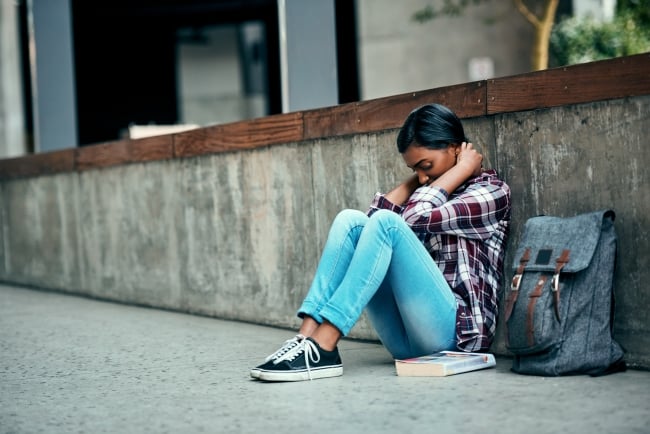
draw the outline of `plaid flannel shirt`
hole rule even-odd
[[[495,170],[486,170],[479,176],[469,180],[450,195],[445,190],[438,187],[422,186],[416,189],[404,205],[393,204],[380,193],[376,194],[368,212],[369,216],[379,209],[388,209],[400,214],[425,246],[440,269],[455,295],[458,305],[456,320],[457,348],[464,351],[487,351],[494,337],[498,312],[498,293],[502,278],[505,249],[510,223],[510,190],[508,185],[498,178]]]

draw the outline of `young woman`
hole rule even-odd
[[[287,341],[261,364],[250,371],[252,377],[267,381],[297,381],[343,375],[342,363],[337,347],[338,340],[347,334],[365,309],[382,343],[394,358],[410,358],[443,350],[486,351],[493,340],[498,310],[497,293],[502,279],[504,251],[510,220],[510,189],[493,171],[482,169],[482,157],[468,140],[458,117],[446,107],[436,104],[421,106],[409,114],[397,137],[397,146],[407,166],[413,170],[413,175],[386,194],[377,193],[367,213],[344,209],[334,220],[310,289],[297,313],[303,320],[298,334]]]

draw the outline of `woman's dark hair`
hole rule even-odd
[[[451,143],[458,144],[469,141],[465,135],[463,127],[461,122],[454,112],[442,105],[438,104],[429,104],[420,107],[412,111],[406,119],[397,137],[397,146],[400,153],[404,153],[410,145],[421,146],[432,149],[446,149]]]

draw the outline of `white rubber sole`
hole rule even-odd
[[[313,368],[309,371],[306,370],[308,369],[291,371],[273,371],[259,370],[259,374],[257,378],[264,381],[276,382],[303,381],[341,376],[343,373],[343,369],[342,365],[335,365],[321,368]],[[254,374],[251,370],[251,376]]]

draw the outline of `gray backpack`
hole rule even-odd
[[[615,264],[617,239],[614,227],[615,213],[610,209],[566,218],[543,216],[533,217],[527,220],[515,255],[514,274],[505,309],[507,349],[514,355],[512,371],[522,374],[549,376],[588,374],[594,376],[625,370],[622,347],[612,339],[613,311],[613,279]]]

